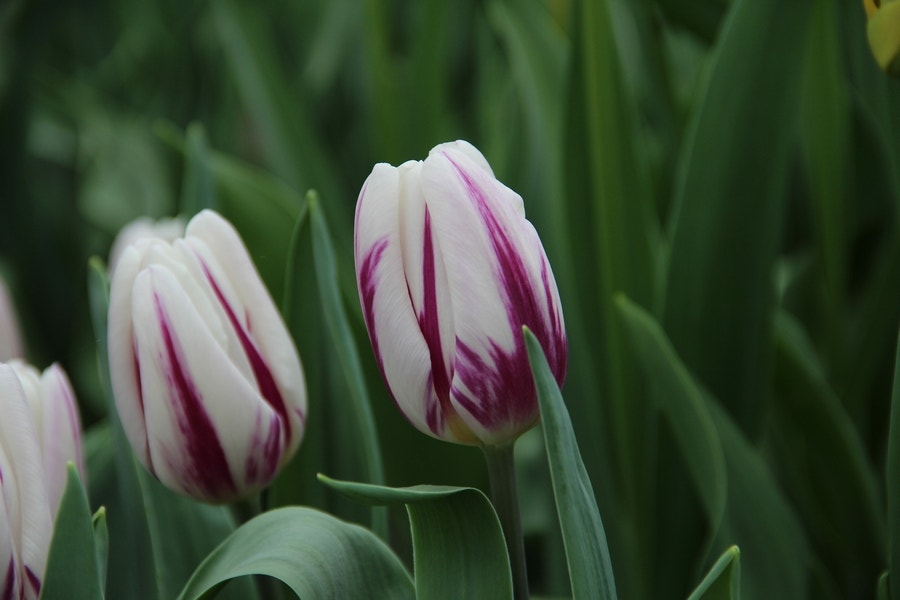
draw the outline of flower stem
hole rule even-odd
[[[258,495],[253,495],[237,502],[232,505],[232,512],[239,527],[267,510],[269,501],[268,493],[270,488],[266,489]],[[276,581],[271,577],[260,575],[252,576],[260,600],[278,600],[281,596]]]
[[[524,546],[513,457],[513,443],[502,446],[486,446],[482,448],[485,456],[491,488],[492,501],[504,533],[511,567],[515,600],[527,600],[529,596]]]

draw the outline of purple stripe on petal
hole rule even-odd
[[[281,459],[283,446],[280,423],[278,416],[270,419],[267,433],[264,441],[261,434],[262,424],[262,413],[257,413],[256,423],[250,449],[245,464],[245,474],[247,485],[252,486],[266,483],[272,479],[277,471]]]
[[[39,577],[31,570],[31,568],[26,566],[25,571],[26,576],[28,584],[31,589],[35,594],[35,596],[38,596],[41,588],[41,581]]]
[[[442,435],[445,419],[455,414],[450,399],[450,384],[453,373],[447,373],[440,334],[440,324],[438,310],[435,260],[430,213],[426,205],[424,230],[423,275],[424,294],[422,311],[418,316],[419,327],[427,344],[431,361],[431,372],[429,388],[433,388],[437,401],[440,405],[440,411],[435,410],[434,398],[429,398],[430,402],[426,409],[426,424],[437,435]]]
[[[171,329],[169,318],[158,296],[154,295],[156,311],[165,347],[164,359],[167,364],[167,377],[172,404],[177,413],[177,424],[185,444],[186,456],[179,457],[179,464],[185,472],[184,485],[193,485],[208,498],[219,498],[236,494],[237,489],[214,425],[206,411],[199,393],[184,366],[183,355]]]
[[[463,406],[487,429],[496,429],[506,424],[531,425],[537,418],[537,401],[524,343],[520,331],[522,326],[528,326],[541,344],[557,382],[561,385],[565,377],[567,358],[565,334],[553,295],[546,261],[542,260],[541,282],[544,290],[534,290],[528,268],[489,204],[485,193],[469,175],[448,154],[444,155],[457,172],[486,229],[498,266],[495,274],[500,282],[509,323],[515,342],[515,348],[509,353],[492,341],[489,350],[492,365],[487,363],[476,351],[457,340],[455,376],[470,393],[454,388],[454,398]],[[540,296],[544,296],[546,307],[541,306]]]
[[[14,560],[11,557],[6,572],[1,596],[2,600],[16,600],[14,596],[16,576]]]
[[[287,408],[270,369],[253,341],[238,319],[206,265],[201,258],[200,262],[207,278],[220,304],[225,311],[233,328],[239,339],[253,371],[260,393],[266,401],[280,417],[283,423],[285,439],[291,439],[291,423],[288,415]]]
[[[376,271],[388,245],[388,241],[385,237],[374,243],[364,256],[359,271],[359,287],[365,321],[377,363],[383,379],[390,391],[390,385],[385,374],[375,326],[374,304],[376,289]]]

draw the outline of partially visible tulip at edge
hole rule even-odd
[[[895,77],[900,77],[900,0],[863,0],[864,7],[867,15],[867,35],[870,47],[877,62],[882,69]]]
[[[24,352],[19,324],[12,298],[2,277],[0,277],[0,361],[6,361],[15,358],[21,358]]]
[[[67,482],[67,464],[72,461],[83,483],[87,481],[83,456],[80,417],[74,392],[65,371],[57,364],[52,365],[41,373],[31,365],[16,360],[9,363],[18,377],[26,396],[41,453],[51,512],[55,516]]]
[[[233,226],[215,212],[205,210],[189,221],[183,238],[171,242],[158,238],[142,239],[124,249],[112,275],[108,321],[109,365],[116,407],[130,443],[141,463],[166,486],[181,494],[210,503],[231,502],[253,494],[268,485],[297,450],[304,431],[307,404],[304,374],[294,344],[240,237]]]
[[[66,483],[66,463],[72,461],[84,472],[81,457],[81,434],[73,397],[62,370],[54,365],[39,376],[35,370],[23,364],[0,364],[0,490],[0,599],[33,600],[39,597],[53,531],[53,521],[61,493]],[[61,438],[58,443],[50,438],[57,435]]]
[[[521,327],[528,326],[540,342],[557,382],[562,386],[567,366],[567,343],[558,291],[545,251],[533,226],[525,217],[522,197],[497,180],[483,155],[468,142],[460,141],[435,146],[424,161],[409,161],[397,167],[378,163],[363,186],[357,202],[355,222],[355,262],[360,299],[370,339],[382,376],[398,408],[415,427],[431,436],[448,441],[474,445],[497,446],[510,443],[539,421],[539,410]]]

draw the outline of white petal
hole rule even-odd
[[[152,471],[147,442],[143,399],[141,393],[141,376],[136,355],[137,345],[134,337],[132,311],[133,285],[142,265],[143,250],[133,245],[126,248],[121,255],[117,268],[111,279],[108,319],[108,356],[111,383],[117,412],[131,446],[142,464]]]
[[[510,360],[525,360],[520,327],[544,322],[549,308],[542,270],[546,261],[532,226],[524,218],[521,197],[498,181],[467,153],[449,148],[432,152],[423,167],[423,186],[429,208],[436,224],[436,232],[444,257],[452,298],[454,325],[458,337],[453,388],[454,404],[465,422],[482,441],[494,441],[498,429],[529,427],[537,419],[537,407],[533,399],[511,399],[527,376],[527,361],[519,374],[507,364]],[[509,402],[502,399],[504,388],[508,388]],[[489,389],[475,389],[484,384]]]
[[[187,228],[186,242],[202,261],[241,328],[259,352],[279,391],[285,412],[290,420],[291,436],[287,455],[292,455],[302,437],[307,407],[305,378],[298,353],[277,308],[261,279],[240,237],[231,224],[212,211],[206,210],[193,217]]]
[[[395,402],[400,410],[416,428],[432,436],[455,441],[457,436],[448,427],[432,384],[430,354],[411,301],[404,270],[400,236],[400,170],[385,164],[378,164],[365,182],[357,203],[355,225],[355,259],[360,298],[368,330],[380,369]]]
[[[39,447],[24,392],[12,368],[0,363],[0,413],[3,417],[0,421],[0,471],[2,475],[2,495],[13,545],[18,551],[18,560],[24,574],[28,570],[37,581],[42,581],[52,530],[49,505],[44,484]],[[31,587],[25,583],[26,591]]]
[[[81,444],[81,424],[74,393],[68,378],[63,370],[58,364],[54,364],[43,372],[41,379],[41,403],[43,407],[43,418],[41,423],[35,423],[40,430],[42,454],[48,497],[52,513],[56,513],[67,482],[67,463],[72,462],[75,466],[83,483],[87,484]]]
[[[177,278],[165,267],[154,265],[144,270],[135,281],[133,301],[134,332],[140,341],[138,347],[148,438],[154,473],[165,484],[190,496],[214,502],[232,501],[267,484],[281,463],[285,442],[279,417],[260,396],[255,386],[231,364],[225,351],[211,334]]]

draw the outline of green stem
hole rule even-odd
[[[268,487],[257,495],[253,495],[232,504],[232,512],[239,527],[268,510]],[[281,596],[275,579],[268,576],[256,575],[252,577],[260,600],[278,600]]]
[[[503,530],[509,555],[513,582],[515,600],[527,600],[529,596],[524,546],[513,457],[513,443],[503,446],[487,446],[483,447],[490,481],[492,500]]]

